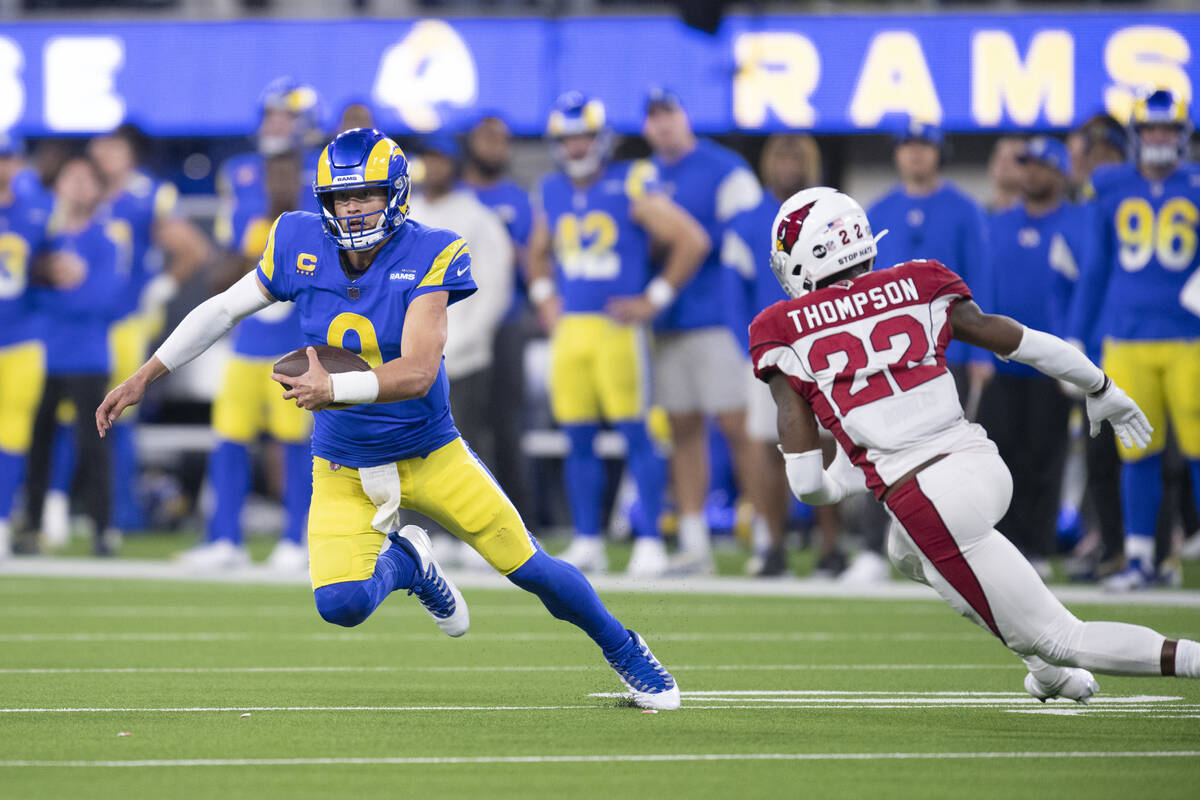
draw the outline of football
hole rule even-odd
[[[347,349],[329,345],[313,345],[321,365],[331,374],[336,373],[371,370],[370,366],[361,356]],[[276,360],[273,366],[273,372],[291,377],[297,377],[307,372],[309,364],[306,346],[292,351]],[[328,409],[341,409],[350,408],[354,404],[331,404]],[[290,385],[283,383],[284,389],[291,389]]]

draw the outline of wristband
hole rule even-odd
[[[650,304],[660,311],[671,303],[675,298],[677,293],[674,287],[664,278],[660,276],[653,279],[647,286],[645,290],[645,295]]]
[[[335,373],[331,375],[331,384],[334,403],[355,405],[366,403],[374,403],[378,396],[379,388],[378,379],[374,371],[362,371],[360,372],[349,372]]]
[[[1087,393],[1087,397],[1094,399],[1099,398],[1110,387],[1112,382],[1110,377],[1104,374],[1104,379],[1099,389],[1093,392]]]
[[[530,300],[535,306],[539,305],[551,297],[556,293],[555,287],[553,281],[547,277],[539,277],[530,283],[528,291]]]

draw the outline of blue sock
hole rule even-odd
[[[1126,536],[1124,549],[1128,565],[1149,573],[1154,572],[1155,532],[1163,495],[1162,474],[1162,456],[1160,452],[1137,461],[1123,464],[1121,476],[1122,505]]]
[[[1198,509],[1200,509],[1200,459],[1195,460],[1189,459],[1188,462],[1191,480],[1194,501]]]
[[[570,443],[564,466],[565,485],[575,532],[585,536],[598,536],[600,532],[600,521],[605,488],[605,475],[603,463],[594,450],[594,440],[600,428],[597,424],[563,425]]]
[[[250,487],[251,467],[247,445],[221,440],[210,455],[208,466],[208,478],[214,493],[214,507],[207,526],[206,540],[210,542],[226,539],[236,544],[242,543],[242,532],[240,522],[240,514]]]
[[[144,510],[137,496],[137,487],[139,475],[136,450],[134,424],[116,424],[111,431],[112,441],[112,496],[113,525],[124,532],[144,530],[146,526]]]
[[[551,614],[580,628],[600,646],[607,656],[619,650],[630,638],[627,630],[606,608],[589,582],[578,569],[564,561],[549,556],[539,547],[531,558],[506,577],[515,585],[538,596]]]
[[[627,441],[627,461],[638,489],[638,512],[633,520],[635,536],[659,537],[658,521],[661,513],[662,499],[666,477],[664,462],[659,456],[649,435],[644,420],[617,423],[615,427]]]
[[[57,423],[54,430],[51,457],[51,471],[49,479],[49,489],[70,495],[76,466],[76,447],[73,424]]]
[[[1163,491],[1162,480],[1162,453],[1145,457],[1138,461],[1123,464],[1121,475],[1122,504],[1125,530],[1128,534],[1154,537],[1157,527],[1157,520],[1162,500]]]
[[[287,517],[282,539],[298,544],[302,542],[311,499],[312,477],[312,458],[309,443],[301,444],[284,444],[284,487],[283,498]]]
[[[409,588],[418,576],[418,565],[403,549],[393,546],[386,549],[377,559],[373,576],[365,580],[334,583],[315,589],[314,596],[317,608],[322,618],[328,622],[346,627],[353,627],[366,620],[390,593],[399,589]]]
[[[16,493],[22,481],[24,472],[25,456],[0,450],[0,521],[6,520],[10,517]]]

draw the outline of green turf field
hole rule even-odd
[[[247,586],[155,581],[7,577],[0,584],[0,798],[379,797],[860,797],[1197,797],[1200,775],[1200,684],[1168,679],[1101,678],[1102,696],[1090,706],[1037,703],[1021,692],[1022,668],[998,643],[936,601],[611,594],[605,597],[623,621],[641,631],[681,684],[684,709],[646,714],[611,696],[620,686],[588,639],[546,615],[534,598],[514,590],[466,590],[474,626],[461,641],[444,637],[410,597],[394,596],[361,628],[346,631],[321,622],[304,586]],[[1200,609],[1078,606],[1080,616],[1142,622],[1174,635],[1200,636]]]

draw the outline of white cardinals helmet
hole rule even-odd
[[[877,254],[876,243],[887,231],[874,236],[864,209],[852,198],[830,187],[815,187],[797,192],[783,203],[773,223],[771,267],[786,293],[794,299],[814,290],[819,282],[856,265],[873,260]]]

